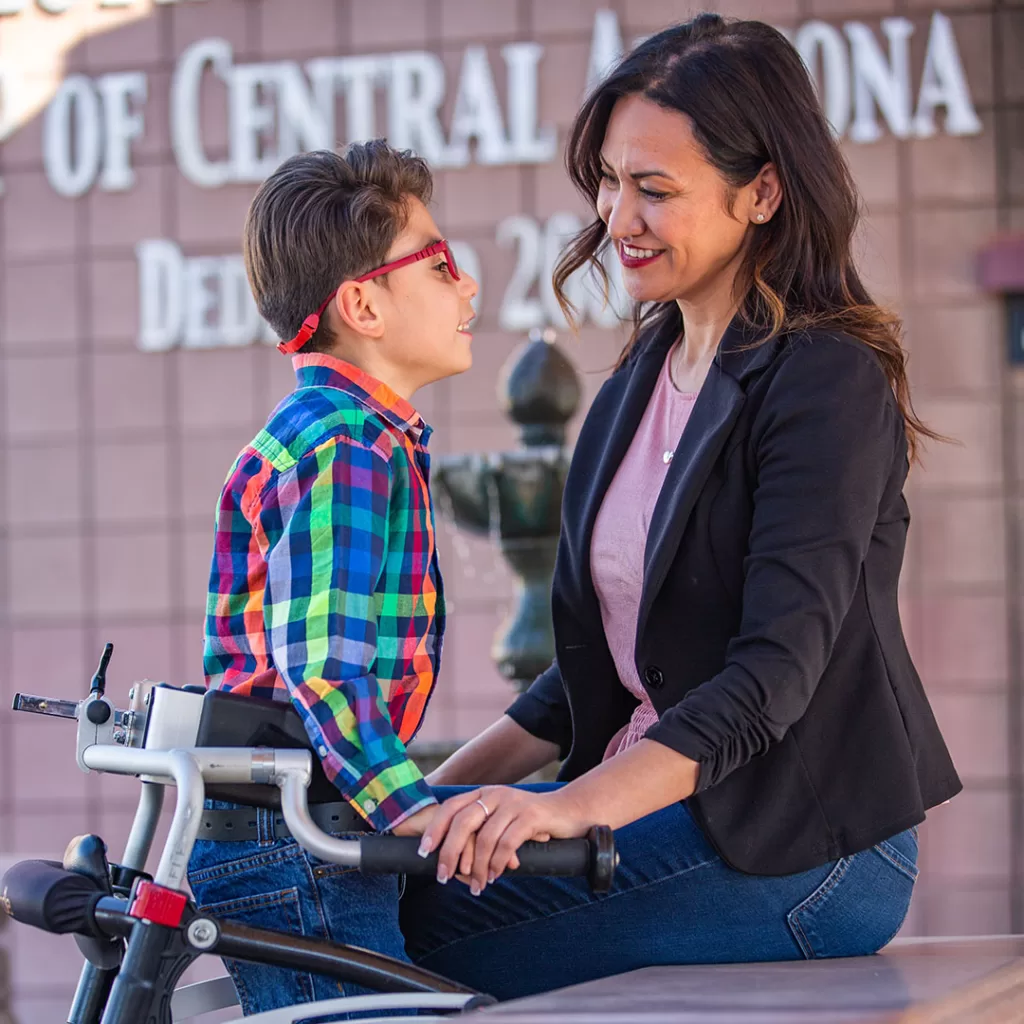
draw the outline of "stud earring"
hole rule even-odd
[[[764,213],[758,213],[756,218],[758,222],[763,222],[765,218],[765,217]]]

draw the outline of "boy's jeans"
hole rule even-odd
[[[398,921],[399,877],[362,875],[355,869],[324,862],[303,850],[292,838],[263,841],[227,842],[197,841],[189,865],[189,880],[197,905],[215,917],[257,927],[351,944],[407,961]],[[245,1015],[294,1004],[368,993],[366,989],[318,975],[225,960]],[[341,833],[336,838],[357,839],[361,833]],[[258,812],[261,822],[270,820],[270,812]],[[218,802],[207,806],[229,807],[234,805]]]
[[[777,877],[744,875],[723,864],[683,804],[674,804],[615,833],[622,861],[611,893],[595,897],[582,879],[502,878],[476,899],[458,880],[441,887],[431,879],[410,877],[402,900],[400,932],[398,879],[386,876],[367,876],[323,862],[305,853],[291,840],[238,843],[197,842],[188,876],[199,905],[212,914],[256,926],[346,942],[405,959],[405,945],[414,962],[504,1000],[650,965],[806,959],[867,954],[884,946],[904,922],[917,872],[917,829],[905,831],[869,850],[799,874]],[[228,964],[246,1014],[341,994],[342,985],[324,978],[247,964]],[[454,787],[437,787],[439,801],[461,791]],[[343,995],[360,990],[345,984]]]

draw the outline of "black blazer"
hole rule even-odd
[[[863,849],[924,820],[924,810],[953,796],[961,786],[904,641],[896,601],[909,515],[902,491],[908,467],[904,422],[878,358],[868,346],[848,336],[820,331],[758,344],[734,322],[724,336],[671,463],[649,530],[635,652],[637,671],[661,719],[646,735],[701,763],[697,793],[688,801],[695,818],[726,862],[746,873],[773,875],[802,871]],[[639,342],[634,356],[604,383],[583,424],[567,479],[552,599],[557,660],[507,712],[530,733],[558,743],[565,758],[559,778],[571,780],[597,765],[609,740],[628,719],[637,702],[617,679],[589,569],[592,530],[600,504],[637,428],[678,325],[669,324]]]

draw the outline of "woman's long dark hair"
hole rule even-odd
[[[587,97],[572,126],[564,157],[570,178],[595,209],[601,180],[600,153],[612,109],[620,98],[638,94],[668,110],[686,114],[705,155],[731,188],[746,186],[769,161],[776,167],[784,195],[773,218],[754,232],[736,281],[742,319],[767,337],[823,326],[850,334],[876,350],[904,418],[911,461],[916,457],[920,436],[940,438],[916,417],[911,401],[900,317],[874,303],[855,268],[851,247],[860,209],[855,183],[818,102],[809,74],[795,48],[775,29],[758,21],[728,21],[715,14],[703,14],[648,38],[631,51]],[[599,257],[610,242],[603,222],[597,217],[571,241],[555,267],[554,286],[559,302],[571,321],[576,313],[564,290],[571,274],[588,263],[609,284]],[[682,319],[676,302],[635,305],[632,334],[620,357],[620,366],[643,332]]]

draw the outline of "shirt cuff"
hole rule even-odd
[[[346,795],[353,808],[379,832],[387,832],[425,807],[437,803],[436,797],[416,765],[409,758],[396,764],[388,765],[373,774],[367,773],[358,783],[354,793]]]

